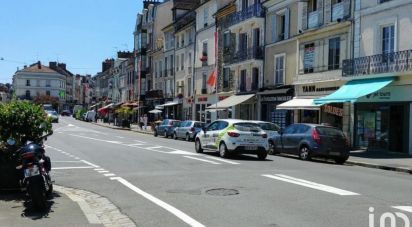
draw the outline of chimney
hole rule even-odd
[[[53,69],[54,71],[57,67],[57,63],[55,62],[49,62],[49,68]]]
[[[59,63],[58,66],[60,68],[66,70],[66,64],[64,63]]]
[[[37,63],[38,69],[41,69],[41,62],[39,60]]]

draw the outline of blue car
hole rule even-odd
[[[333,159],[339,164],[343,164],[349,157],[349,153],[350,149],[348,141],[345,135],[341,129],[322,125],[312,124],[305,124],[301,123],[291,125],[283,130],[281,130],[279,134],[274,137],[274,153],[281,153],[297,155],[303,160],[309,160],[313,157],[321,157]]]

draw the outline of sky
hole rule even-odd
[[[137,15],[142,9],[142,0],[12,0],[2,1],[0,9],[0,83],[11,83],[13,75],[19,66],[20,70],[25,65],[29,65],[38,61],[47,66],[49,61],[57,61],[61,63],[66,63],[68,70],[75,74],[90,74],[94,75],[101,70],[101,62],[107,58],[116,57],[116,51],[133,50],[133,33]]]

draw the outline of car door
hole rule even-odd
[[[297,127],[298,126],[294,124],[286,128],[283,132],[281,136],[282,152],[286,153],[290,153],[291,151],[292,143],[291,141],[295,131]]]
[[[163,135],[164,135],[166,127],[168,124],[169,120],[163,120],[163,121],[159,126],[158,134]]]
[[[216,132],[219,126],[219,121],[215,121],[208,126],[206,131],[203,136],[204,136],[204,143],[203,143],[205,147],[210,148],[214,148],[213,143],[213,135],[218,132]]]
[[[298,124],[293,134],[290,139],[290,145],[291,153],[296,154],[300,153],[299,152],[299,146],[302,140],[304,140],[306,133],[309,129],[310,127],[306,125],[302,124]]]

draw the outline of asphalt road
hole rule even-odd
[[[243,155],[228,159],[221,159],[215,153],[195,154],[193,142],[180,141],[125,131],[111,129],[75,120],[70,117],[60,117],[60,124],[54,124],[55,133],[47,142],[47,151],[53,162],[52,176],[58,185],[82,189],[105,196],[115,204],[139,226],[369,226],[369,218],[375,219],[375,226],[379,226],[379,217],[386,212],[402,212],[412,221],[412,176],[407,174],[347,165],[338,165],[323,161],[305,162],[292,157],[268,156],[267,161],[260,161],[254,156]],[[400,218],[396,218],[398,223],[403,224]]]

